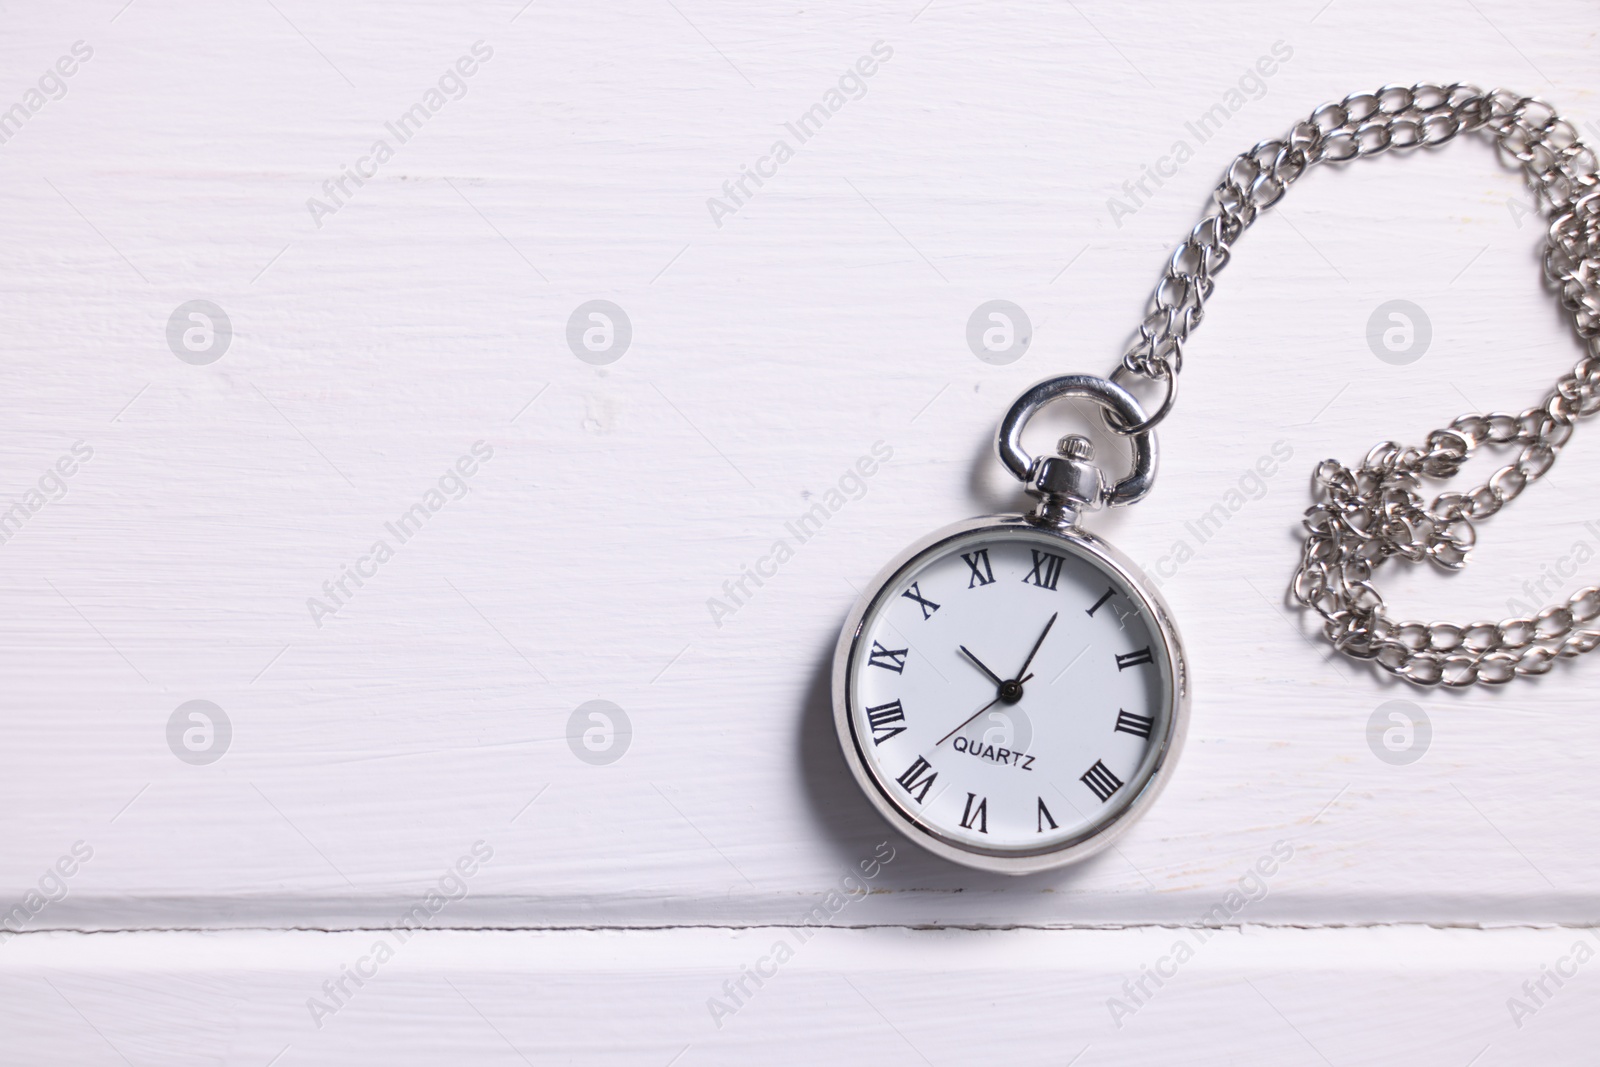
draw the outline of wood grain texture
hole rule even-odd
[[[842,926],[1117,927],[1100,942],[1124,961],[1223,903],[1226,923],[1279,926],[1233,974],[1296,967],[1301,925],[1596,923],[1595,664],[1564,665],[1539,682],[1468,694],[1412,691],[1337,660],[1283,601],[1311,467],[1391,437],[1412,443],[1464,411],[1525,408],[1579,355],[1538,277],[1539,227],[1515,176],[1479,141],[1312,174],[1242,241],[1196,336],[1152,497],[1091,524],[1159,576],[1188,646],[1196,687],[1190,741],[1162,802],[1116,849],[1070,871],[1012,881],[949,867],[893,837],[854,788],[833,741],[825,686],[833,638],[855,591],[902,545],[946,522],[1020,504],[992,455],[992,429],[1015,393],[1047,374],[1109,371],[1163,262],[1233,155],[1343,93],[1428,77],[1545,95],[1599,141],[1594,3],[1326,4],[713,5],[156,4],[141,0],[8,10],[0,37],[0,114],[83,41],[94,53],[1,144],[0,506],[50,496],[0,543],[4,744],[0,744],[0,905],[27,931],[148,929],[147,939],[11,938],[0,964],[98,979],[125,945],[154,945],[211,1005],[218,1059],[255,1063],[268,1022],[231,1053],[220,1021],[321,953],[265,932],[216,941],[162,929],[390,928],[482,842],[469,892],[428,919],[459,928],[782,926],[800,922],[885,841],[897,849]],[[1462,575],[1384,574],[1389,601],[1412,618],[1504,618],[1549,573],[1566,594],[1600,574],[1600,512],[1589,482],[1600,438],[1580,430],[1551,477],[1482,529],[1477,559]],[[1405,954],[1328,936],[1331,995],[1318,1007],[1315,978],[1283,992],[1298,1020],[1359,999],[1379,1022],[1328,1056],[1369,1062],[1450,1029],[1476,1003],[1441,962],[1413,1012],[1391,1004],[1413,987]],[[645,968],[606,1002],[676,1019],[675,961],[715,974],[765,933],[640,933],[603,941]],[[808,1035],[801,1022],[827,1006],[821,1051],[897,1040],[817,963],[789,1005],[706,1056],[726,1060]],[[439,996],[427,973],[387,994],[339,1055],[378,1041],[392,1062],[442,1057],[423,1032],[499,1056],[473,1020],[416,1010]],[[568,1004],[612,996],[563,972],[591,942],[484,934],[429,965],[493,984],[473,953]],[[893,456],[731,616],[707,606],[879,441]],[[692,1041],[663,1020],[611,1045],[595,1010],[562,1013],[540,1014],[550,1057],[650,1059]],[[1281,1063],[1295,1035],[1223,979],[1194,982],[1190,1015],[1274,1035],[1214,1057]],[[1018,1020],[1047,1000],[1006,949],[989,967],[1024,998],[1004,1008],[1016,1059],[1064,1061],[1073,1022]],[[1008,367],[979,362],[964,341],[972,309],[994,297],[1022,304],[1035,327],[1029,352]],[[1368,316],[1391,298],[1423,307],[1433,339],[1417,363],[1392,367],[1368,349]],[[633,340],[616,363],[590,366],[567,347],[568,317],[594,298],[625,308]],[[1368,748],[1368,718],[1391,699],[1425,708],[1433,738],[1419,762],[1394,767]],[[194,767],[168,749],[168,718],[191,699],[223,707],[233,736],[220,761]],[[166,339],[173,310],[196,298],[222,306],[235,333],[216,363],[182,362]],[[623,758],[594,767],[568,746],[572,712],[594,698],[615,702],[632,722]],[[941,971],[939,941],[867,933],[837,938],[841,963],[882,953],[886,975]],[[1459,933],[1439,941],[1508,976],[1565,936]],[[1281,41],[1292,53],[1203,144],[1188,128]],[[787,130],[882,41],[875,71],[804,144]],[[1194,154],[1127,216],[1107,206],[1181,138]],[[730,214],[707,207],[782,137],[795,151]],[[383,539],[393,553],[328,617],[307,607]],[[981,1055],[951,978],[939,1037],[952,1061]],[[17,999],[29,1060],[76,1046]],[[1186,525],[1243,484],[1250,499],[1203,544]],[[1280,841],[1294,853],[1237,909],[1226,902]],[[382,139],[393,149],[363,184],[325,191]],[[434,89],[441,105],[404,144],[388,129]],[[433,491],[441,505],[406,539],[388,528]],[[1156,1028],[1116,1062],[1169,1062]],[[1293,454],[1256,488],[1247,475],[1277,445]],[[93,453],[57,486],[49,471],[80,442]],[[200,1049],[148,1032],[148,1060]],[[550,972],[505,957],[562,945]],[[1040,442],[1076,423],[1070,411],[1040,422]],[[213,980],[214,945],[241,955]],[[470,479],[450,474],[482,442]]]
[[[356,1061],[400,1064],[483,1063],[703,1064],[841,1062],[1104,1064],[1476,1064],[1569,1063],[1593,1030],[1594,990],[1593,929],[1466,931],[1394,926],[1384,930],[1220,931],[1199,943],[1196,931],[822,931],[803,941],[793,928],[604,932],[423,932],[378,964],[372,948],[384,934],[255,932],[25,935],[0,956],[0,987],[8,1006],[7,1062],[335,1064]],[[365,979],[324,991],[359,964]],[[1194,953],[1180,965],[1173,949],[1181,941]]]

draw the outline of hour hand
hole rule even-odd
[[[970,661],[992,681],[998,686],[1003,685],[1004,681],[985,665],[972,653],[964,646],[958,646],[961,653],[965,655]]]

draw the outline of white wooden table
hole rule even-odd
[[[826,684],[833,638],[855,591],[901,546],[939,524],[1019,504],[991,452],[994,424],[1017,391],[1051,373],[1109,371],[1166,256],[1234,154],[1342,94],[1398,81],[1459,79],[1548,97],[1599,142],[1594,2],[1107,3],[762,5],[656,0],[619,5],[105,1],[8,9],[0,33],[0,337],[4,742],[0,747],[0,1060],[8,1064],[639,1063],[1518,1064],[1586,1061],[1600,983],[1596,663],[1491,692],[1414,691],[1336,659],[1283,599],[1311,467],[1391,438],[1412,442],[1464,411],[1525,408],[1579,357],[1536,268],[1541,229],[1516,178],[1481,141],[1314,174],[1243,240],[1196,337],[1151,499],[1093,524],[1159,577],[1191,653],[1196,695],[1189,746],[1162,802],[1116,849],[1069,871],[1011,881],[947,866],[892,834],[853,786],[833,740]],[[1580,430],[1552,476],[1488,525],[1463,575],[1386,574],[1391,602],[1415,618],[1498,618],[1596,579],[1600,518],[1591,479],[1600,433]],[[995,366],[968,348],[968,316],[994,298],[1023,307],[1034,329],[1022,358]],[[1420,307],[1432,335],[1420,359],[1391,365],[1368,347],[1368,318],[1391,299]],[[746,598],[728,592],[804,512],[839,488],[838,508]],[[1406,700],[1432,724],[1409,764],[1379,759],[1368,721]],[[1220,502],[1230,518],[1204,539],[1188,524]],[[873,448],[890,456],[866,479],[840,481]],[[619,729],[582,740],[597,699]]]

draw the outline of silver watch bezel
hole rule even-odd
[[[835,649],[832,677],[834,720],[842,752],[859,786],[880,814],[911,841],[950,861],[976,869],[1014,875],[1037,873],[1083,860],[1111,845],[1143,815],[1165,786],[1172,773],[1187,730],[1189,683],[1181,642],[1167,606],[1156,590],[1147,586],[1139,569],[1111,544],[1073,525],[1044,524],[1022,515],[988,515],[953,523],[912,543],[887,563],[850,611]],[[881,596],[912,563],[935,553],[948,542],[978,534],[1004,537],[1024,531],[1058,540],[1073,554],[1086,556],[1112,574],[1144,606],[1165,651],[1172,672],[1165,680],[1168,728],[1158,744],[1151,772],[1137,793],[1109,822],[1035,852],[983,851],[948,837],[903,804],[871,770],[856,732],[851,697],[852,673],[864,621]]]

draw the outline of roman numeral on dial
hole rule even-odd
[[[1093,617],[1097,611],[1109,601],[1115,593],[1114,587],[1108,587],[1107,591],[1085,612],[1088,616]]]
[[[969,581],[969,590],[975,586],[984,586],[995,583],[987,547],[970,554],[962,554],[962,558],[967,564],[970,570]]]
[[[1047,821],[1051,830],[1058,829],[1058,825],[1051,815],[1042,798],[1038,798],[1036,819],[1037,827],[1037,832],[1042,833],[1045,827]]]
[[[886,704],[867,708],[867,717],[872,731],[874,744],[879,744],[905,731],[906,727],[893,724],[905,722],[904,711],[900,701],[896,700]]]
[[[1079,778],[1097,797],[1102,803],[1106,802],[1124,783],[1113,774],[1101,761],[1097,760],[1088,771]]]
[[[899,784],[915,797],[918,803],[922,803],[937,776],[937,772],[932,772],[931,765],[919,755],[905,772],[896,779]]]
[[[869,665],[876,666],[898,673],[902,673],[905,665],[908,649],[892,650],[885,647],[875,640],[872,645],[869,657]]]
[[[1152,664],[1153,660],[1151,651],[1148,647],[1137,651],[1115,656],[1119,672],[1130,667]]]
[[[1030,549],[1033,563],[1032,570],[1022,581],[1031,582],[1039,587],[1055,591],[1061,568],[1065,561],[1063,557],[1036,549]]]
[[[1126,732],[1142,738],[1149,738],[1154,721],[1153,718],[1134,714],[1119,710],[1114,732]]]
[[[987,798],[976,798],[975,794],[967,792],[966,805],[961,821],[962,828],[969,829],[976,829],[981,833],[987,833]],[[975,798],[979,802],[974,806]]]
[[[932,614],[938,610],[940,605],[920,595],[919,583],[913,582],[907,590],[902,593],[903,597],[914,600],[921,608],[924,620],[930,618]]]

